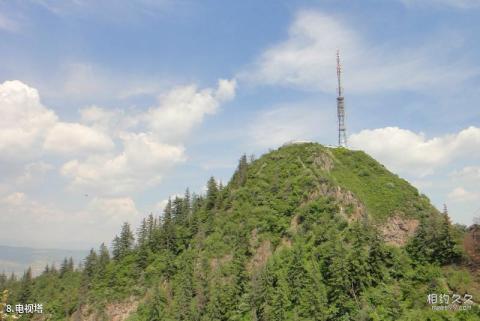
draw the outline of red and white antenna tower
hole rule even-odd
[[[341,85],[341,73],[340,54],[337,48],[337,69],[338,91],[337,104],[338,126],[338,145],[342,147],[347,147],[346,127],[345,124],[345,109],[344,104],[343,89]]]

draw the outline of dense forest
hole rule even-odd
[[[191,194],[187,189],[184,196],[170,199],[161,217],[149,215],[137,229],[125,223],[110,247],[104,244],[90,253],[80,265],[67,258],[59,267],[47,266],[40,276],[32,277],[30,270],[17,280],[14,276],[0,276],[0,290],[5,290],[4,303],[43,303],[43,314],[22,314],[19,320],[127,320],[131,321],[186,320],[236,320],[240,321],[313,320],[480,320],[480,310],[475,303],[460,301],[458,310],[436,311],[431,307],[440,303],[428,301],[429,295],[472,295],[474,302],[480,295],[480,283],[477,271],[470,266],[461,244],[466,228],[451,224],[446,209],[441,213],[415,188],[364,153],[340,148],[329,148],[313,143],[286,145],[257,159],[242,157],[229,183],[224,187],[212,177],[208,182],[205,195]]]

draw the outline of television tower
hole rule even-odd
[[[337,71],[338,89],[337,104],[338,126],[338,145],[341,147],[347,147],[346,127],[345,124],[345,114],[344,99],[342,91],[341,80],[341,71],[340,56],[338,48],[337,51]]]

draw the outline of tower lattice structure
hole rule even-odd
[[[342,70],[340,62],[340,54],[338,49],[337,52],[337,71],[338,89],[337,104],[338,126],[338,145],[342,147],[347,147],[346,125],[345,124],[345,110],[343,93],[343,89],[341,85],[341,76]]]

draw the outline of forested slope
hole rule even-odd
[[[306,143],[288,145],[254,160],[242,157],[230,183],[220,187],[212,177],[205,195],[192,195],[187,191],[183,198],[177,197],[169,201],[162,217],[148,216],[134,233],[128,223],[123,226],[110,251],[104,246],[90,252],[81,269],[77,269],[67,260],[58,270],[49,266],[42,275],[32,279],[27,272],[21,280],[0,279],[0,287],[9,289],[9,302],[43,302],[45,314],[34,316],[36,320],[266,320],[480,320],[480,310],[474,305],[465,311],[433,311],[427,300],[427,294],[472,294],[474,299],[480,296],[478,274],[466,268],[467,258],[460,247],[463,230],[451,225],[447,215],[436,210],[425,196],[363,152]],[[391,233],[403,233],[400,239]]]

